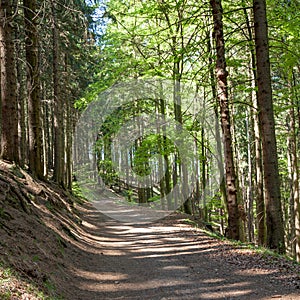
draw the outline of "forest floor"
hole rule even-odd
[[[34,180],[22,170],[9,164],[0,161],[0,299],[30,299],[102,300],[109,299],[149,299],[153,300],[178,299],[300,299],[300,265],[281,257],[271,255],[264,251],[254,251],[242,245],[216,239],[193,227],[187,221],[188,216],[175,213],[161,220],[147,224],[122,223],[103,214],[90,203],[81,201],[52,184]],[[114,199],[108,199],[112,206]]]

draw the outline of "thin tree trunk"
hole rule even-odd
[[[66,179],[65,177],[66,187],[70,190],[72,190],[72,141],[73,134],[72,115],[72,108],[70,103],[68,103],[67,106],[66,119],[67,117],[66,126],[66,175]]]
[[[212,91],[213,98],[215,102],[214,104],[215,124],[214,124],[216,139],[217,148],[218,166],[219,173],[222,174],[224,173],[224,165],[222,151],[221,132],[220,127],[220,123],[219,119],[220,119],[218,108],[219,106],[217,94],[217,90],[214,71],[212,67],[213,65],[213,58],[212,47],[213,43],[212,38],[210,33],[211,32],[207,33],[207,50],[210,55],[209,55],[210,75],[211,93]],[[222,202],[222,203],[227,210],[227,199],[226,184],[224,179],[224,177],[220,183],[220,191]],[[224,234],[224,226],[223,217],[222,220],[222,231]],[[225,209],[225,216],[228,213]]]
[[[293,216],[289,216],[292,218],[291,223],[293,225],[292,232],[291,237],[292,235],[292,245],[296,260],[300,263],[300,197],[299,174],[299,165],[297,153],[298,146],[297,148],[298,143],[296,125],[296,121],[295,104],[294,99],[295,95],[293,93],[291,101],[291,107],[289,112],[290,122],[290,142],[291,172],[291,180],[292,178],[291,187],[292,187],[291,192],[292,199],[291,208],[293,212]],[[293,82],[290,90],[293,90]],[[294,74],[291,75],[294,77]]]
[[[65,151],[65,174],[64,179],[65,185],[67,189],[72,190],[72,141],[73,133],[72,112],[73,102],[69,99],[66,103],[65,106],[66,110],[65,117],[66,121],[65,122],[65,141],[64,145]],[[68,54],[65,54],[65,60],[64,58],[65,66],[65,74],[68,74],[69,70],[68,65]],[[65,85],[68,86],[70,85],[69,80],[67,77],[66,80]],[[97,162],[98,162],[96,157],[96,165],[95,170],[97,170]]]
[[[256,59],[258,86],[258,97],[259,119],[261,128],[264,175],[266,210],[267,238],[267,246],[281,253],[285,253],[284,230],[282,215],[280,191],[280,183],[278,165],[277,150],[275,132],[275,123],[274,119],[272,94],[270,68],[269,53],[267,25],[266,10],[266,4],[265,0],[253,0],[254,14],[255,43],[256,47]]]
[[[161,150],[163,154],[163,158],[164,158],[162,161],[165,166],[165,175],[163,179],[162,180],[161,186],[163,190],[161,193],[161,198],[166,197],[167,201],[167,203],[162,203],[163,208],[167,204],[167,209],[172,209],[172,204],[169,195],[171,192],[171,176],[170,171],[169,156],[167,152],[167,144],[166,129],[165,124],[163,127],[162,125],[161,146]],[[164,117],[166,114],[166,104],[164,100],[163,101],[164,96],[162,93],[158,108],[160,115],[161,113]],[[161,84],[161,89],[163,92],[163,87]],[[163,168],[163,164],[161,167]]]
[[[16,46],[16,60],[19,62],[16,64],[17,78],[17,86],[18,120],[18,158],[20,166],[24,167],[26,162],[27,156],[27,146],[26,133],[27,129],[25,112],[26,110],[26,97],[25,84],[26,80],[24,80],[26,76],[26,72],[23,71],[26,70],[26,65],[24,62],[26,61],[25,54],[22,46],[25,39],[24,35],[24,31],[15,31]]]
[[[251,94],[253,106],[252,113],[254,135],[255,153],[255,168],[256,170],[255,175],[254,196],[256,200],[256,212],[257,236],[257,241],[259,246],[265,246],[266,236],[265,211],[264,195],[263,184],[263,172],[262,159],[261,138],[261,134],[259,126],[258,112],[257,97],[257,80],[256,67],[255,46],[253,41],[252,26],[251,26],[247,10],[248,9],[244,8],[244,12],[248,34],[248,38],[250,51],[251,55],[251,68],[250,77],[252,75],[252,86],[253,90]]]
[[[54,140],[53,144],[54,148],[54,172],[53,177],[54,181],[64,187],[64,150],[63,143],[64,145],[63,136],[63,108],[62,97],[60,89],[59,68],[59,46],[58,41],[59,37],[55,6],[54,2],[52,0],[51,4],[52,14],[52,33],[53,69],[53,85],[54,107]]]
[[[247,143],[248,165],[248,184],[247,189],[248,205],[247,209],[248,217],[247,223],[248,231],[248,236],[249,242],[253,242],[254,238],[254,228],[253,223],[254,225],[253,210],[253,179],[253,170],[251,145],[253,142],[253,129],[250,123],[249,119],[250,119],[248,111],[247,110],[246,119],[246,126],[248,145]]]
[[[165,171],[164,164],[163,156],[164,151],[163,138],[163,132],[160,127],[161,126],[157,126],[156,130],[158,135],[158,147],[160,155],[159,158],[158,166],[159,174],[164,174],[164,169]],[[161,177],[159,181],[160,199],[161,206],[164,211],[166,208],[165,195],[166,197],[165,188],[166,190],[165,183],[165,177]],[[164,109],[164,104],[163,97],[160,97],[160,102],[162,102],[162,104],[161,104],[158,102],[155,103],[156,108],[156,112],[159,114],[163,114],[161,112],[160,106],[162,105],[163,107]],[[161,90],[162,89],[162,85],[160,82],[161,86]],[[163,109],[161,110],[164,111]]]
[[[264,196],[263,173],[262,153],[261,138],[261,133],[259,125],[258,115],[257,112],[258,108],[257,103],[257,93],[253,91],[252,96],[253,101],[254,99],[254,104],[253,119],[254,123],[255,145],[255,164],[256,168],[255,187],[256,210],[256,214],[257,232],[258,230],[257,239],[258,245],[262,246],[266,246],[266,228],[265,205]]]
[[[201,201],[202,201],[200,209],[201,209],[201,217],[205,223],[208,219],[207,204],[207,168],[208,168],[206,160],[205,138],[205,132],[203,126],[201,129],[201,177],[200,175],[201,181],[201,187],[203,192],[202,195]],[[197,181],[198,183],[198,178]]]
[[[288,169],[289,181],[290,191],[289,204],[287,224],[288,225],[286,230],[288,233],[287,248],[288,246],[288,254],[294,258],[296,258],[296,240],[295,219],[295,201],[294,197],[297,196],[298,190],[297,186],[295,190],[294,182],[297,180],[298,174],[298,170],[295,170],[294,152],[295,146],[294,141],[295,143],[295,138],[293,129],[293,122],[290,118],[288,121],[287,119],[288,124],[288,128],[289,132],[288,131],[287,147]],[[292,114],[290,109],[289,118],[291,117]]]
[[[245,235],[246,231],[245,229],[247,225],[246,222],[245,204],[244,201],[248,202],[247,201],[246,188],[246,178],[242,172],[242,168],[239,168],[236,164],[242,161],[241,154],[238,147],[238,143],[236,135],[235,124],[235,107],[231,105],[230,109],[229,116],[231,116],[231,136],[233,153],[233,157],[235,169],[235,181],[237,193],[237,201],[239,221],[239,240],[244,242],[246,239]]]
[[[218,91],[218,97],[220,108],[221,122],[223,134],[224,144],[225,168],[225,176],[227,195],[228,225],[228,237],[237,240],[240,238],[239,233],[239,219],[237,195],[236,180],[235,168],[234,163],[231,131],[230,110],[229,110],[227,81],[228,73],[226,69],[225,50],[225,45],[223,33],[222,9],[221,0],[211,0],[210,3],[211,4],[214,22],[214,37],[216,44],[217,55],[216,66],[216,71]]]

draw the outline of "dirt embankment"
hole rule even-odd
[[[12,164],[0,160],[0,282],[0,299],[42,299],[41,290],[57,299],[61,287],[68,284],[69,271],[66,265],[72,261],[66,254],[66,248],[72,248],[76,237],[72,234],[72,230],[76,231],[78,226],[81,222],[76,210],[76,198],[61,189],[54,184],[42,182],[34,179],[26,172]]]

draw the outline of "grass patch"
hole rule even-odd
[[[34,255],[32,259],[33,262],[39,262],[40,260],[40,259],[38,255]]]
[[[182,222],[188,225],[190,225],[196,228],[198,228],[199,227],[197,223],[197,222],[194,221],[190,219],[186,218],[186,219],[181,220],[184,221]]]
[[[5,292],[1,292],[0,290],[0,299],[5,300],[10,300],[12,296],[11,292],[9,291]]]
[[[84,196],[82,192],[82,190],[78,183],[79,182],[73,181],[72,184],[72,193],[75,197],[80,198],[84,198]]]
[[[60,296],[54,296],[56,290],[54,285],[48,280],[44,283],[44,287],[45,291],[43,291],[34,285],[34,283],[24,279],[11,267],[7,267],[4,263],[0,261],[0,300],[20,299],[24,292],[28,293],[28,299],[35,298],[42,300],[63,300],[64,298]]]

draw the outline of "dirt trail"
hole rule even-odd
[[[278,267],[273,268],[258,266],[250,268],[252,258],[252,254],[238,253],[222,242],[213,239],[183,223],[177,216],[170,217],[159,222],[138,225],[122,223],[109,218],[98,211],[90,204],[86,204],[80,209],[83,216],[82,231],[77,233],[78,237],[77,249],[65,254],[72,256],[72,263],[68,266],[71,270],[71,277],[62,285],[69,284],[68,288],[64,290],[65,298],[70,300],[139,299],[163,300],[204,299],[300,299],[300,295],[297,283],[287,284],[292,280],[296,279],[289,274],[282,274],[282,270]],[[257,259],[253,259],[253,264],[257,264]]]
[[[137,220],[151,220],[158,215],[147,207],[128,206],[119,196],[108,191],[102,191],[98,205],[81,201],[53,184],[36,180],[27,173],[14,165],[0,160],[0,299],[23,300],[34,300],[43,299],[38,291],[43,290],[55,299],[62,299],[56,295],[63,295],[65,300],[148,299],[154,300],[211,299],[300,299],[300,266],[283,258],[271,256],[234,246],[228,242],[220,241],[212,238],[186,224],[184,220],[187,216],[172,214],[162,220],[146,224],[137,224]],[[119,222],[114,219],[130,221],[134,223]],[[106,215],[99,211],[105,211]]]

